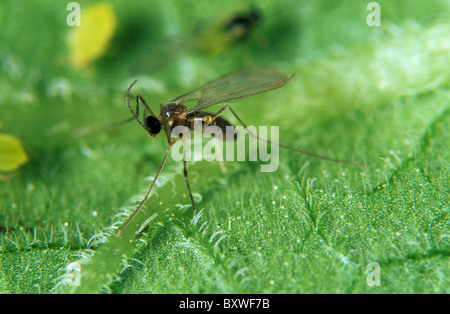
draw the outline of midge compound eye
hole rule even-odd
[[[161,125],[158,119],[152,116],[148,116],[145,120],[145,125],[150,135],[156,135],[160,133],[161,129]]]
[[[359,164],[331,158],[292,148],[261,138],[254,134],[229,105],[225,105],[216,113],[208,113],[201,111],[214,105],[233,102],[243,98],[277,89],[283,86],[295,77],[294,75],[289,77],[280,72],[262,68],[250,68],[235,71],[218,78],[201,87],[180,96],[169,102],[164,106],[160,104],[160,114],[158,115],[149,107],[144,99],[139,93],[136,97],[136,106],[134,110],[130,101],[130,92],[136,81],[132,82],[127,91],[127,104],[135,120],[152,135],[158,134],[162,129],[167,136],[168,148],[160,167],[153,180],[149,189],[141,202],[133,213],[117,233],[119,237],[136,215],[149,197],[154,186],[167,160],[171,150],[177,139],[171,138],[172,131],[177,127],[185,127],[189,130],[194,130],[195,119],[201,118],[203,130],[211,124],[226,130],[227,121],[220,116],[228,109],[250,136],[260,141],[297,153],[324,160],[356,166],[363,167]],[[188,178],[186,159],[183,159],[184,175],[192,207],[195,211],[195,205]],[[144,107],[144,121],[139,120],[139,107],[141,103]],[[145,117],[145,112],[149,112],[150,116]],[[185,153],[185,148],[183,144],[183,156]],[[186,105],[193,102],[191,106]]]

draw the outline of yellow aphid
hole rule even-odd
[[[10,172],[18,169],[20,166],[28,161],[28,157],[25,151],[22,146],[21,142],[16,138],[10,135],[0,133],[0,172]]]
[[[78,69],[83,70],[92,62],[105,54],[109,43],[116,29],[116,18],[112,6],[106,3],[104,4],[98,4],[85,9],[81,6],[81,25],[72,27],[70,33],[68,34],[70,54],[70,61],[73,66]]]

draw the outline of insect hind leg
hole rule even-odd
[[[192,209],[195,210],[196,208],[195,203],[190,186],[188,178],[187,164],[186,159],[186,142],[184,138],[182,140],[181,138],[183,145],[183,172],[187,188],[191,203]]]
[[[265,139],[259,137],[253,133],[237,114],[229,105],[226,105],[221,109],[211,118],[211,122],[220,116],[225,110],[229,110],[237,120],[241,126],[243,126],[246,131],[251,136],[259,141],[265,142],[271,145],[277,145],[281,148],[290,151],[308,156],[319,159],[337,163],[345,164],[362,168],[367,168],[367,167],[358,163],[337,159],[324,156],[293,148],[277,143],[273,143],[272,141]]]

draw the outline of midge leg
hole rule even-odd
[[[136,80],[134,80],[127,90],[127,103],[130,110],[133,116],[119,121],[108,123],[102,124],[102,125],[86,127],[76,130],[71,133],[71,137],[76,138],[90,134],[95,132],[104,130],[120,126],[130,122],[134,120],[138,121],[139,124],[145,128],[145,125],[138,119],[139,113],[139,100],[152,115],[156,116],[154,112],[151,109],[146,103],[142,96],[139,93],[136,97],[136,109],[134,110],[131,106],[130,97],[130,93],[131,89],[136,82]],[[145,121],[145,109],[144,112],[144,117],[143,121]]]
[[[192,208],[193,208],[194,211],[196,208],[195,204],[191,190],[188,178],[187,166],[186,157],[186,142],[183,137],[181,140],[183,141],[183,172],[186,184],[190,199]]]
[[[133,219],[148,199],[155,184],[162,171],[167,160],[173,145],[173,143],[171,139],[168,130],[167,132],[168,126],[167,119],[163,115],[163,120],[164,124],[167,128],[165,131],[167,135],[168,141],[168,148],[160,167],[151,184],[151,185],[143,199],[133,213],[120,229],[118,233],[118,237],[120,237],[123,231],[129,224]],[[151,113],[153,112],[147,105],[140,95],[136,96],[137,104],[136,112],[132,110],[131,104],[129,98],[130,94],[130,90],[136,81],[133,82],[128,89],[127,96],[127,103],[131,112],[133,116],[139,123],[143,128],[147,130],[144,124],[140,122],[138,118],[139,111],[139,99],[141,100],[146,109]]]
[[[144,198],[140,203],[136,209],[126,222],[125,222],[121,228],[118,233],[118,237],[120,237],[123,231],[133,219],[142,207],[149,197],[152,190],[159,176],[162,171],[170,153],[172,146],[173,145],[169,145],[165,156],[157,173],[153,180],[149,189],[144,197]]]
[[[96,132],[120,126],[130,122],[134,120],[134,117],[131,117],[118,121],[104,124],[96,126],[80,128],[80,129],[74,131],[70,134],[72,138],[76,138],[80,137]]]
[[[229,105],[226,105],[215,114],[217,115],[204,117],[204,120],[206,123],[208,125],[218,117],[226,110],[228,110],[232,113],[239,123],[249,134],[251,136],[256,139],[267,143],[271,145],[275,144],[284,149],[297,153],[323,160],[344,164],[346,164],[359,167],[366,168],[365,166],[357,163],[331,158],[304,151],[296,149],[277,143],[273,143],[269,140],[261,138],[251,132],[246,125]]]
[[[137,102],[136,113],[132,108],[129,99],[130,90],[135,83],[136,81],[135,79],[128,89],[127,96],[127,101],[129,108],[132,113],[133,117],[124,119],[119,121],[108,123],[96,126],[90,127],[86,127],[76,130],[71,133],[71,137],[76,138],[90,134],[99,131],[104,130],[122,125],[132,121],[135,119],[143,126],[143,124],[139,121],[138,116],[139,108]],[[146,104],[144,106],[148,107]]]

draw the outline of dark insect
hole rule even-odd
[[[253,8],[246,11],[235,14],[220,20],[213,24],[202,27],[198,30],[191,33],[175,35],[168,39],[157,44],[138,57],[131,67],[131,73],[136,74],[153,72],[171,64],[180,58],[190,54],[217,55],[231,48],[235,43],[245,41],[249,36],[260,23],[262,18],[259,9]]]

